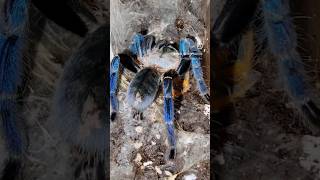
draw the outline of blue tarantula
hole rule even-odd
[[[284,88],[295,105],[295,108],[307,119],[314,125],[319,126],[320,124],[320,110],[316,104],[315,98],[305,78],[305,72],[302,66],[302,59],[297,50],[297,36],[294,25],[290,16],[290,0],[227,0],[221,12],[218,16],[213,26],[213,30],[211,32],[211,41],[214,53],[221,47],[227,47],[233,43],[238,41],[240,36],[250,27],[256,29],[258,33],[256,40],[258,45],[262,46],[262,49],[267,48],[269,51],[277,61],[278,69],[280,76],[282,79]]]
[[[3,4],[3,10],[1,10],[0,23],[0,112],[1,130],[5,139],[9,155],[8,161],[1,175],[1,180],[9,180],[21,177],[22,160],[26,152],[28,144],[27,136],[23,127],[23,117],[19,116],[20,106],[16,100],[23,98],[20,91],[23,87],[24,80],[23,76],[23,68],[24,54],[28,44],[28,32],[31,22],[29,19],[30,10],[30,6],[33,5],[39,9],[44,15],[52,20],[59,25],[82,37],[86,36],[88,30],[85,24],[77,14],[75,9],[71,5],[75,5],[74,2],[60,0],[56,1],[26,0],[5,0]],[[94,68],[94,73],[89,77],[98,76],[94,81],[90,81],[91,86],[86,88],[84,92],[75,92],[70,94],[84,93],[82,98],[86,98],[90,93],[93,97],[104,94],[107,90],[102,89],[107,87],[103,82],[103,76],[108,72],[104,72],[103,60],[106,52],[107,36],[106,27],[98,29],[94,34],[88,36],[87,42],[92,42],[80,47],[81,57],[74,55],[75,60],[70,60],[71,65],[67,66],[69,69],[73,62],[78,60],[83,61],[94,58],[98,61],[95,66],[91,67]],[[104,180],[103,157],[106,147],[105,143],[100,144],[100,151],[98,152],[95,150],[90,151],[91,144],[82,144],[78,138],[77,142],[79,146],[83,145],[82,150],[90,154],[98,153],[100,168],[97,173],[100,178]],[[71,99],[66,99],[62,102],[59,101],[59,95],[64,97],[66,92],[57,91],[57,102],[63,105]],[[72,75],[82,80],[84,76],[78,76],[78,70],[78,66],[66,73],[77,73]],[[106,100],[98,102],[98,110],[102,110],[107,103]],[[79,105],[81,109],[83,105],[83,99],[78,99],[81,101]],[[100,133],[106,138],[107,133]],[[58,110],[58,117],[64,120],[60,115]],[[81,71],[80,74],[88,75]],[[60,90],[64,88],[62,83]],[[73,98],[79,97],[70,96],[66,96]],[[60,12],[56,13],[57,8]],[[93,42],[91,40],[98,40]]]
[[[171,42],[164,40],[155,41],[155,37],[151,35],[145,35],[138,33],[133,36],[131,44],[128,49],[114,57],[111,62],[110,69],[110,98],[112,111],[111,116],[111,120],[114,120],[119,109],[118,101],[117,97],[118,81],[122,66],[123,67],[137,74],[130,83],[127,93],[127,101],[134,111],[133,117],[137,117],[141,119],[143,111],[149,107],[156,98],[159,87],[162,80],[164,102],[163,106],[164,110],[164,118],[167,128],[168,139],[170,147],[170,151],[169,158],[172,159],[175,157],[176,149],[175,151],[176,141],[174,131],[174,123],[173,125],[174,116],[173,80],[177,75],[181,77],[191,68],[201,96],[209,102],[209,92],[204,80],[201,65],[202,54],[200,49],[198,49],[196,41],[193,37],[188,37],[180,39],[179,44],[179,50],[176,49],[177,45]]]

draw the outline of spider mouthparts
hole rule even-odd
[[[111,121],[114,121],[116,118],[116,112],[112,112],[111,117]]]

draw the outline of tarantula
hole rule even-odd
[[[174,159],[176,151],[175,148],[176,144],[173,121],[174,117],[173,86],[173,80],[177,75],[181,77],[191,68],[195,79],[197,83],[197,87],[201,95],[208,101],[210,99],[208,89],[203,78],[203,74],[201,66],[201,61],[202,55],[201,51],[197,46],[196,39],[190,36],[179,40],[179,50],[176,49],[177,44],[163,40],[156,41],[154,36],[138,33],[133,36],[131,44],[128,49],[114,57],[111,62],[110,69],[110,98],[112,110],[111,116],[111,120],[114,120],[119,107],[116,95],[117,91],[119,74],[121,71],[121,66],[137,74],[130,83],[127,93],[127,101],[134,111],[133,117],[137,117],[142,119],[142,114],[145,109],[149,107],[156,98],[159,87],[162,80],[164,102],[163,106],[164,110],[164,120],[166,124],[170,149],[169,158]]]
[[[5,0],[3,6],[1,13],[0,30],[0,118],[3,132],[9,154],[8,161],[1,176],[2,180],[15,179],[21,175],[22,164],[22,160],[27,150],[28,143],[26,135],[22,126],[21,117],[19,113],[20,104],[16,101],[22,96],[19,90],[23,88],[24,77],[23,76],[23,67],[24,53],[27,48],[28,43],[28,31],[31,23],[29,19],[31,2],[45,15],[59,25],[82,37],[86,36],[88,29],[84,22],[70,5],[78,5],[67,1],[55,1],[23,0]],[[66,138],[80,148],[82,152],[87,153],[92,157],[99,156],[99,164],[98,175],[101,179],[105,179],[103,165],[107,142],[106,124],[98,128],[88,137],[69,137],[80,130],[81,113],[84,108],[86,98],[91,95],[97,102],[96,113],[100,119],[101,111],[107,112],[105,108],[107,102],[105,93],[107,90],[104,77],[107,71],[105,62],[107,50],[108,33],[106,32],[107,26],[103,26],[94,33],[88,36],[85,42],[73,56],[66,66],[66,69],[56,94],[56,99],[54,107],[60,125],[68,128],[62,128],[65,134]],[[103,142],[96,146],[91,143],[95,142],[87,139],[93,138],[95,141],[97,136],[101,138]],[[86,84],[69,83],[87,80],[93,78]],[[71,123],[71,126],[64,126],[67,121]],[[75,121],[70,121],[70,117],[73,117]],[[106,98],[99,98],[96,96],[101,96]],[[88,73],[91,66],[91,73]],[[59,13],[55,12],[59,8]],[[83,65],[78,63],[83,61]],[[83,69],[88,69],[84,73]],[[76,95],[81,94],[81,98]],[[65,109],[68,113],[63,113]],[[73,101],[76,99],[80,101]]]
[[[306,80],[302,61],[297,49],[297,37],[290,13],[289,0],[227,0],[221,12],[214,23],[211,33],[211,42],[214,53],[219,53],[221,49],[227,47],[231,48],[231,44],[238,42],[240,37],[251,28],[258,32],[256,40],[261,49],[268,49],[275,59],[277,59],[278,70],[282,79],[284,88],[294,104],[296,109],[305,117],[314,125],[319,126],[320,111],[316,104],[316,100]],[[214,69],[214,76],[217,76],[217,69]]]

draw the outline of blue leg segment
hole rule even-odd
[[[196,47],[196,44],[192,39],[188,38],[184,38],[186,39],[181,39],[179,45],[179,50],[181,61],[179,66],[178,67],[177,71],[179,75],[181,75],[187,71],[185,70],[189,68],[187,62],[189,58],[191,61],[191,66],[194,77],[197,83],[197,86],[200,93],[209,103],[209,99],[210,101],[209,91],[203,77],[203,73],[201,65],[201,58],[202,54],[200,50]]]
[[[172,82],[172,77],[164,77],[163,88],[164,86],[163,92],[164,90],[164,118],[167,128],[169,144],[170,144],[170,153],[169,158],[172,159],[173,159],[175,155],[176,141],[175,137],[173,119],[174,121],[174,106],[172,92],[172,87],[173,89]]]
[[[312,96],[308,90],[308,85],[305,80],[305,73],[302,60],[297,50],[297,35],[294,29],[295,28],[291,19],[290,14],[289,0],[263,0],[262,3],[262,7],[264,18],[264,29],[270,51],[278,61],[278,66],[280,75],[284,83],[285,89],[295,104],[309,120],[320,127],[320,123],[319,119],[320,115],[320,111],[318,107],[314,104],[312,100]]]
[[[112,121],[115,120],[116,116],[116,112],[117,113],[119,109],[119,105],[117,97],[117,92],[119,76],[120,66],[120,58],[119,56],[115,56],[112,60],[110,68],[110,96],[112,112],[111,115],[111,119]]]
[[[143,48],[142,50],[142,45],[144,41],[144,36],[141,34],[138,33],[134,35],[132,39],[132,43],[129,47],[129,48],[131,52],[139,57],[143,57],[144,55]]]
[[[8,32],[6,33],[13,34],[19,34],[24,33],[25,27],[27,21],[28,13],[28,9],[29,3],[28,5],[28,0],[6,0],[4,5],[3,16],[3,21],[1,25],[5,27],[5,30],[3,28],[2,31],[6,31]]]
[[[129,48],[131,52],[132,53],[138,56],[138,57],[142,57],[147,54],[148,50],[151,50],[155,45],[155,37],[151,35],[147,35],[145,36],[141,34],[138,33],[134,35],[132,39],[132,43],[129,47]]]
[[[118,81],[120,73],[120,68],[123,67],[135,73],[137,73],[139,66],[130,55],[124,53],[122,54],[118,54],[120,55],[114,57],[111,62],[110,73],[110,95],[112,112],[111,115],[111,120],[113,121],[116,117],[116,115],[119,109],[119,106],[117,96]],[[155,37],[150,35],[143,36],[143,35],[138,33],[133,36],[132,40],[132,44],[130,45],[129,49],[132,54],[137,56],[142,57],[146,54],[148,50],[150,50],[154,47],[155,43]]]
[[[199,90],[201,95],[209,102],[210,98],[209,96],[209,92],[206,84],[203,78],[203,74],[200,61],[200,57],[196,55],[191,55],[191,65],[194,77],[196,79],[197,83],[198,90]]]
[[[22,144],[20,135],[17,130],[16,107],[16,94],[21,81],[20,76],[21,68],[22,64],[21,49],[22,43],[20,39],[16,36],[12,36],[8,37],[0,36],[0,98],[0,105],[1,119],[4,130],[8,148],[10,152],[16,155],[21,153],[22,149]]]
[[[283,78],[288,92],[292,97],[296,101],[303,101],[304,97],[307,95],[305,90],[306,86],[304,81],[303,72],[303,64],[299,55],[296,50],[297,46],[297,41],[296,32],[294,31],[294,27],[289,15],[289,1],[285,0],[265,0],[262,4],[265,22],[265,32],[269,47],[272,54],[277,58],[281,77]]]
[[[23,142],[21,130],[18,125],[16,96],[17,98],[18,89],[21,84],[21,80],[23,61],[22,52],[24,43],[26,26],[28,19],[28,1],[24,0],[6,0],[5,2],[3,11],[1,11],[2,18],[0,24],[0,119],[3,132],[9,154],[9,160],[6,165],[1,176],[0,180],[13,179],[19,175],[21,167],[21,160],[25,147],[25,143]]]

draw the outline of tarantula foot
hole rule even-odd
[[[320,110],[315,103],[311,100],[308,101],[304,104],[302,106],[302,110],[303,112],[311,122],[315,125],[320,128]]]
[[[175,148],[171,148],[169,152],[169,159],[175,159],[176,156],[176,152]]]
[[[117,115],[117,113],[116,112],[112,112],[111,115],[111,119],[110,117],[111,121],[114,121],[116,119]]]

